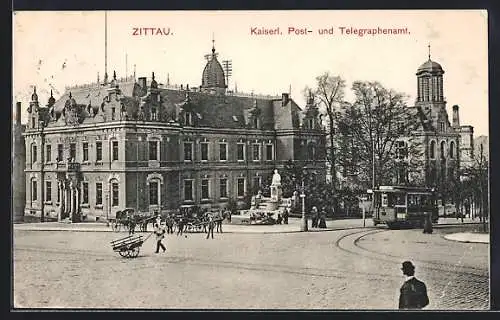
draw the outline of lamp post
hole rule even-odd
[[[40,221],[43,222],[45,221],[44,208],[45,196],[44,175],[44,169],[45,157],[44,153],[45,145],[45,135],[44,131],[45,125],[44,121],[39,121],[40,135],[41,139],[40,162],[40,171],[41,175],[40,179],[41,189],[41,210]]]
[[[307,219],[305,213],[305,198],[306,196],[304,192],[304,181],[302,181],[302,190],[300,196],[300,197],[302,200],[302,210],[301,227],[301,231],[308,231],[308,226]]]

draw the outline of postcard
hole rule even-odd
[[[490,308],[489,248],[488,29],[486,10],[421,10],[375,11],[296,10],[284,11],[22,11],[13,12],[12,200],[13,242],[12,309],[85,309],[363,310],[486,310]]]

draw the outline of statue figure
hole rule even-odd
[[[271,200],[277,205],[281,200],[282,189],[281,188],[281,177],[277,170],[275,169],[272,177],[271,190]]]
[[[271,185],[272,185],[276,186],[281,185],[281,178],[280,173],[279,175],[277,168],[276,170],[275,168],[274,173],[272,177],[272,181]]]

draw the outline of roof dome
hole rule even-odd
[[[48,100],[48,103],[49,105],[53,105],[55,102],[56,101],[54,97],[53,98],[53,93],[51,89],[51,94]]]
[[[203,71],[202,78],[202,88],[226,88],[225,77],[223,69],[221,65],[217,59],[217,56],[215,52],[215,48],[212,48],[212,54]]]
[[[428,60],[420,66],[417,70],[417,74],[424,72],[433,72],[431,73],[439,72],[444,73],[444,72],[440,64],[434,61],[430,60],[430,57],[429,60]]]

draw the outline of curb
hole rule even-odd
[[[479,241],[472,241],[468,240],[454,239],[449,237],[453,235],[454,234],[450,234],[446,235],[442,235],[442,239],[443,237],[445,240],[457,242],[466,243],[472,243],[485,244],[489,245],[490,243],[489,239],[487,242]]]

